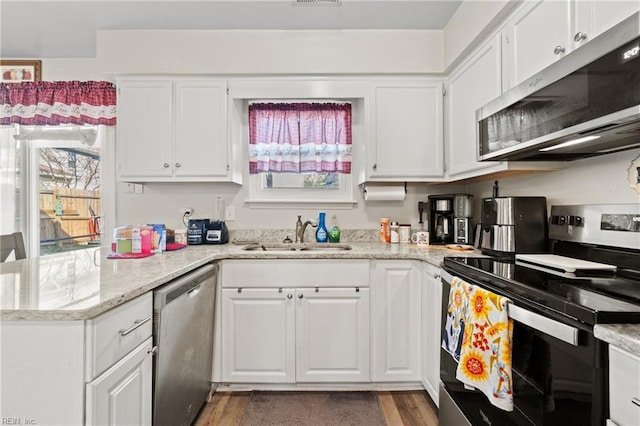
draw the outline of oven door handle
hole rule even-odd
[[[578,346],[578,340],[579,330],[576,328],[519,307],[512,303],[508,305],[509,317],[521,323],[541,332],[556,338],[562,341],[570,344],[574,346]]]
[[[556,338],[562,341],[570,344],[574,346],[579,346],[578,341],[579,329],[527,310],[510,303],[508,306],[509,317],[521,323],[541,332]],[[454,277],[444,269],[441,269],[441,277],[442,281],[450,285]]]
[[[451,285],[453,278],[453,276],[444,269],[442,267],[440,273],[441,280],[447,283],[447,284]]]

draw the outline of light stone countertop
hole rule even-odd
[[[146,258],[109,260],[105,257],[111,252],[104,248],[89,249],[32,258],[0,264],[0,320],[46,320],[53,321],[90,319],[174,279],[202,265],[216,260],[233,259],[409,259],[424,261],[439,267],[445,256],[477,256],[481,253],[476,250],[462,252],[439,246],[418,247],[414,244],[388,244],[377,242],[352,242],[346,241],[353,249],[344,251],[294,251],[290,252],[244,251],[243,246],[231,243],[222,245],[191,245],[176,251],[158,253]]]
[[[638,356],[640,356],[640,324],[603,324],[601,325],[595,325],[594,330],[595,337],[610,344],[618,347]]]

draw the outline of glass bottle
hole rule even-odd
[[[328,240],[328,231],[325,224],[325,213],[320,211],[319,215],[319,219],[317,228],[316,233],[316,242],[321,243],[326,243]]]
[[[337,218],[335,214],[333,214],[329,225],[329,238],[328,238],[330,243],[338,243],[340,240],[340,229],[338,223]]]

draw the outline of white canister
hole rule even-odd
[[[406,244],[412,243],[411,242],[411,226],[407,224],[400,224],[398,228],[399,239],[399,243]]]
[[[390,243],[399,243],[400,240],[399,235],[399,226],[398,222],[391,222],[390,227]]]

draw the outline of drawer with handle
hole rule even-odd
[[[86,373],[88,382],[96,377],[137,347],[152,335],[153,298],[150,292],[102,314],[94,319],[87,321],[86,332],[87,343],[86,360],[87,369]]]

